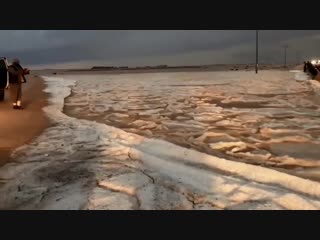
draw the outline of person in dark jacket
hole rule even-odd
[[[18,59],[14,59],[12,63],[8,68],[9,76],[9,87],[11,99],[13,106],[14,109],[20,109],[22,108],[21,104],[22,98],[22,83],[26,82],[26,80],[24,74],[24,69],[21,67],[20,62]]]
[[[307,63],[308,62],[304,61],[304,66],[303,71],[306,72],[307,72]]]
[[[5,100],[5,89],[7,89],[8,83],[8,66],[7,61],[5,57],[1,58],[0,59],[0,102]]]

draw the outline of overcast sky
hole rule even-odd
[[[173,65],[196,64],[237,63],[255,63],[255,30],[114,30],[92,31],[84,30],[80,31],[70,30],[16,30],[8,31],[3,29],[0,33],[0,55],[10,58],[18,57],[23,64],[31,66],[40,65],[51,65],[60,66],[67,63],[71,66],[78,66],[94,64],[139,66],[144,65],[166,64]],[[320,30],[268,30],[260,32],[260,61],[271,63],[282,63],[284,58],[283,46],[288,43],[288,62],[302,61],[306,58],[320,56]]]

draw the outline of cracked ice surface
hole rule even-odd
[[[0,189],[0,209],[320,209],[320,184],[273,170],[238,162],[230,161],[193,150],[181,147],[160,139],[151,139],[121,130],[117,128],[96,122],[69,117],[62,113],[64,98],[68,96],[75,81],[59,78],[45,78],[48,85],[47,92],[51,93],[50,104],[44,110],[55,124],[30,144],[17,149],[14,154],[15,161],[7,164],[0,169],[0,178],[3,184]],[[199,135],[197,141],[213,137],[217,137],[221,141],[229,142],[229,146],[234,145],[233,152],[241,151],[245,145],[230,135],[213,132]],[[180,124],[173,121],[167,121],[164,127],[176,129],[192,126],[196,131],[207,124],[188,119]],[[143,128],[152,131],[152,121],[146,123],[136,119],[130,123],[132,128]],[[100,94],[102,88],[98,81],[93,81],[91,86],[94,90],[87,92]],[[76,98],[79,105],[91,98],[87,97]],[[80,79],[74,89],[79,92]],[[123,118],[127,113],[113,116]],[[222,146],[215,143],[215,148]],[[100,102],[95,98],[98,104],[105,105]],[[264,151],[260,150],[259,154],[263,155]]]
[[[305,73],[297,71],[292,72],[278,71],[263,71],[256,75],[251,72],[217,72],[141,74],[68,76],[67,78],[77,78],[77,84],[73,89],[71,97],[67,98],[64,110],[68,115],[102,123],[120,128],[128,132],[135,133],[145,137],[162,139],[178,145],[223,158],[278,169],[313,179],[320,180],[320,132],[319,123],[320,113],[319,109],[320,99],[314,90],[318,82],[312,81],[305,81],[309,78]],[[310,170],[317,173],[310,175]]]

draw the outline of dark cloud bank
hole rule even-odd
[[[242,63],[253,63],[255,59],[255,31],[249,30],[206,30],[131,30],[79,31],[67,30],[16,31],[0,31],[0,49],[1,55],[11,58],[18,57],[26,64],[33,65],[92,61],[120,65],[135,65],[164,64],[168,63],[172,65],[189,64]],[[302,61],[306,58],[315,57],[320,50],[320,30],[269,30],[260,32],[260,60],[267,63],[283,63],[283,45],[288,44],[288,62],[295,62]]]

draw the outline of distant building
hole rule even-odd
[[[116,69],[116,67],[110,66],[95,66],[90,69],[92,70],[109,70]]]

